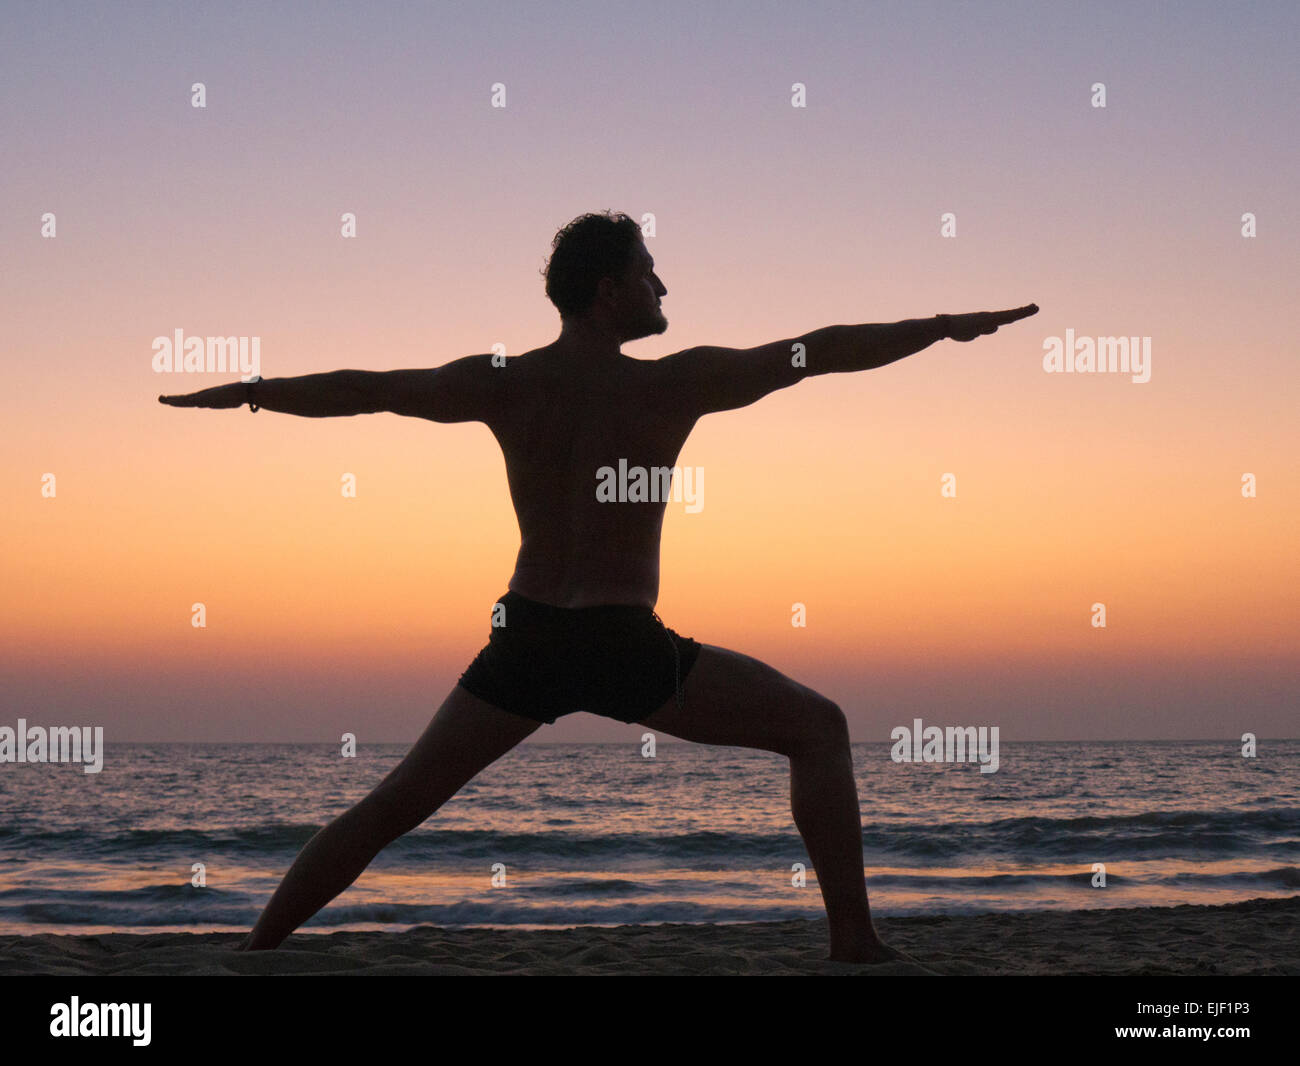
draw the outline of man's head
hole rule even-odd
[[[645,247],[639,225],[626,214],[605,212],[580,216],[561,229],[554,238],[552,254],[545,271],[547,296],[559,311],[563,322],[598,321],[615,331],[623,341],[665,332],[668,324],[658,304],[667,291],[655,273],[653,259]]]

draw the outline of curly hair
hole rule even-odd
[[[642,236],[639,224],[627,214],[606,212],[585,214],[574,219],[557,232],[552,243],[552,253],[544,272],[546,295],[559,311],[562,318],[582,313],[594,303],[599,281],[605,277],[620,278],[632,264],[634,251]]]

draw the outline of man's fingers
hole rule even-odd
[[[951,339],[967,341],[981,335],[989,335],[995,332],[999,327],[1036,314],[1039,309],[1035,303],[1018,308],[995,312],[980,312],[953,316],[949,316]]]
[[[238,390],[230,386],[219,386],[189,394],[169,396],[165,395],[159,396],[159,402],[170,406],[190,408],[230,409],[240,407],[243,401]]]
[[[1038,309],[1036,305],[1031,304],[1020,308],[996,312],[986,312],[976,316],[977,328],[980,333],[986,335],[992,333],[999,327],[1030,316],[1037,313]]]
[[[1037,313],[1038,309],[1036,305],[1031,304],[1020,308],[998,312],[995,316],[1000,324],[1005,324],[1019,320]]]

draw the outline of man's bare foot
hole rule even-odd
[[[878,964],[897,961],[906,962],[921,966],[919,961],[898,949],[889,946],[878,940],[864,948],[848,952],[840,953],[832,952],[828,961],[864,964]]]

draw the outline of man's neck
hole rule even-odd
[[[558,338],[552,344],[552,349],[564,355],[599,362],[620,360],[623,356],[620,349],[621,339],[613,331],[594,323],[565,322]]]

